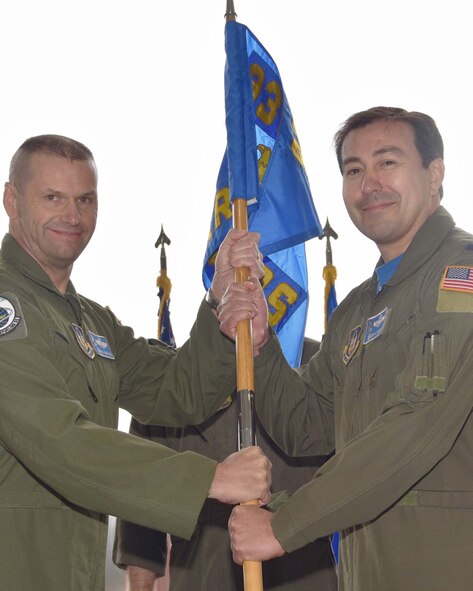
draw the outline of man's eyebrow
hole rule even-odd
[[[87,197],[97,197],[97,191],[93,190],[88,192],[87,192],[79,196],[80,197],[82,198]]]
[[[405,153],[402,149],[394,145],[387,145],[378,149],[373,152],[373,156],[377,156],[388,153],[392,153],[400,155]],[[350,164],[362,162],[360,158],[356,156],[348,157],[342,161],[342,166],[344,167]]]
[[[397,146],[393,145],[388,145],[382,147],[374,152],[373,155],[380,155],[386,153],[404,154],[403,150]]]
[[[344,167],[350,164],[357,163],[361,162],[360,161],[360,158],[356,157],[348,157],[342,161],[342,167]]]

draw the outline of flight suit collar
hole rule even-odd
[[[431,258],[444,241],[449,233],[455,226],[454,220],[444,207],[440,206],[425,222],[415,236],[405,253],[394,275],[386,282],[386,286],[392,286],[400,283],[406,278],[423,266],[427,260]],[[375,288],[377,280],[376,272],[370,280],[370,287]],[[380,259],[377,266],[384,262]]]
[[[60,298],[67,301],[74,311],[78,323],[82,325],[83,312],[83,308],[78,295],[71,281],[68,282],[66,293],[64,295],[59,292],[52,282],[49,277],[38,264],[18,243],[11,234],[7,233],[4,237],[2,243],[0,256],[8,263],[12,265],[17,271],[38,285],[39,285]]]
[[[49,277],[33,258],[22,248],[11,234],[7,233],[3,239],[1,247],[1,256],[4,260],[13,265],[16,270],[36,283],[44,287],[50,291],[55,292],[59,294],[59,292],[52,282]],[[76,296],[78,296],[71,281],[69,281],[66,292],[66,294],[71,293]]]

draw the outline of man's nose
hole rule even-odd
[[[74,225],[78,224],[81,216],[79,207],[77,203],[73,200],[68,200],[62,212],[61,218],[67,223]]]
[[[363,195],[367,196],[377,192],[381,191],[382,185],[380,180],[378,176],[374,170],[370,170],[366,169],[364,173],[362,181],[361,190]]]

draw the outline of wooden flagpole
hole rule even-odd
[[[236,364],[237,394],[239,405],[239,450],[256,444],[256,440],[254,416],[254,373],[252,331],[251,319],[238,322],[236,334]],[[262,564],[258,561],[243,561],[244,591],[263,591]],[[238,198],[233,200],[232,207],[233,227],[240,230],[248,230],[247,199]],[[235,281],[242,284],[250,278],[249,268],[242,267],[235,270]],[[234,10],[233,0],[227,0],[227,9],[225,15],[227,21],[236,20],[236,14]],[[258,506],[258,500],[252,500],[243,504]]]

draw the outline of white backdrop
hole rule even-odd
[[[16,0],[1,3],[0,68],[2,84],[0,119],[0,169],[6,181],[10,156],[26,137],[42,133],[63,133],[86,143],[94,152],[99,170],[100,209],[96,235],[75,267],[73,278],[78,291],[110,307],[140,335],[155,336],[157,303],[155,281],[159,268],[159,252],[153,247],[162,223],[173,244],[167,249],[169,274],[173,282],[172,321],[178,345],[185,340],[203,294],[201,267],[208,231],[216,177],[225,144],[223,93],[223,33],[225,0],[125,1]],[[315,201],[322,224],[327,216],[340,237],[333,245],[339,300],[355,285],[370,274],[378,256],[373,246],[352,227],[341,201],[341,181],[332,147],[333,134],[345,118],[355,111],[382,104],[424,111],[435,117],[446,144],[445,204],[462,227],[471,230],[469,185],[472,120],[468,113],[473,102],[471,79],[472,35],[464,1],[399,0],[395,3],[380,3],[374,0],[319,2],[312,0],[235,0],[239,21],[248,25],[277,62],[293,113]],[[319,339],[323,328],[322,272],[325,256],[325,244],[316,239],[308,243],[311,301],[306,334]],[[7,230],[6,215],[0,215],[0,232]],[[108,590],[122,587],[109,577]]]

